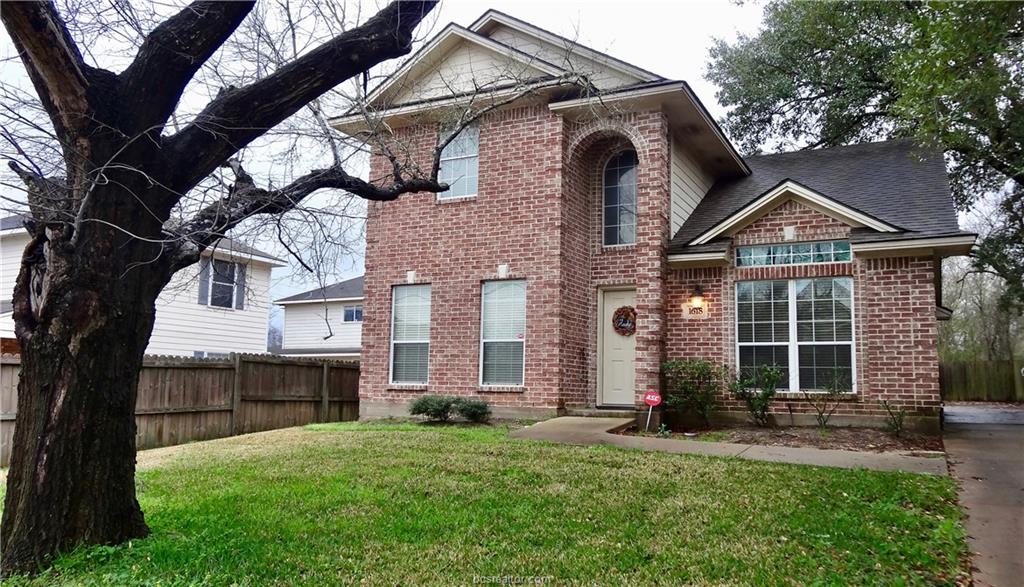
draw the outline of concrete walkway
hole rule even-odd
[[[1024,425],[990,424],[948,424],[944,440],[951,467],[959,482],[959,497],[967,515],[965,523],[975,568],[974,577],[977,585],[1004,587],[1020,585],[1024,582]],[[974,410],[975,419],[986,421],[1001,420],[1005,415],[991,413],[987,419],[978,410]]]
[[[696,441],[620,435],[609,432],[631,425],[635,420],[619,418],[560,417],[541,422],[514,432],[513,438],[540,440],[582,445],[606,445],[681,454],[696,454],[716,456],[729,456],[764,461],[845,468],[860,468],[885,471],[901,471],[939,475],[947,475],[946,459],[908,456],[894,453],[875,453],[807,448],[783,447]]]

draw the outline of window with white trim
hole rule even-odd
[[[848,392],[854,389],[854,354],[852,300],[852,279],[847,277],[738,282],[736,286],[737,359],[740,373],[748,377],[761,365],[775,365],[784,371],[789,391],[822,391],[833,385]]]
[[[350,322],[363,322],[363,307],[360,303],[355,305],[347,305],[343,306],[343,321],[347,323]]]
[[[745,246],[736,248],[736,265],[740,267],[753,266],[764,266],[846,262],[851,261],[851,250],[849,241],[825,241],[821,242],[809,242],[769,245]]]
[[[480,381],[482,385],[522,386],[524,382],[526,303],[526,282],[522,280],[485,281],[482,291],[481,314],[481,356]]]
[[[449,189],[436,195],[438,199],[449,199],[476,196],[478,187],[479,141],[479,127],[474,124],[465,128],[445,146],[440,155],[440,165],[438,175],[438,181],[449,185]],[[442,129],[441,134],[441,141],[450,136],[450,132]]]
[[[609,160],[605,167],[603,177],[603,245],[608,246],[634,244],[636,240],[637,203],[636,182],[638,160],[636,152],[632,150],[625,150]]]
[[[430,284],[394,286],[393,290],[391,352],[391,382],[398,384],[426,384],[428,380],[428,363],[429,355],[431,288]]]
[[[210,282],[209,305],[224,308],[234,308],[236,303],[236,280],[237,264],[232,262],[217,260],[213,260],[211,265]]]

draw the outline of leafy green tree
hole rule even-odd
[[[923,2],[813,2],[781,0],[766,5],[762,29],[756,37],[741,36],[732,44],[718,39],[712,49],[708,77],[719,86],[718,101],[731,109],[723,124],[747,152],[794,146],[813,148],[908,136],[923,145],[939,146],[946,154],[955,203],[963,210],[971,208],[984,193],[999,193],[1000,199],[994,214],[998,221],[979,247],[975,259],[975,270],[996,273],[1008,282],[1006,302],[1024,305],[1024,2],[957,3]]]

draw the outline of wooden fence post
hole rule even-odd
[[[242,426],[240,410],[242,390],[242,382],[241,355],[237,353],[232,353],[232,357],[234,364],[234,372],[232,392],[231,415],[231,430],[232,435],[237,435],[241,433]]]
[[[329,422],[329,379],[330,363],[326,361],[323,363],[321,383],[321,422]]]

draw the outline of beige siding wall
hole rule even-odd
[[[362,322],[345,323],[343,309],[347,305],[362,305],[361,300],[352,302],[334,302],[299,304],[291,304],[284,307],[283,353],[288,354],[289,348],[314,349],[345,348],[360,348]]]
[[[499,25],[487,35],[491,38],[560,67],[567,66],[573,71],[589,76],[591,82],[599,88],[604,89],[622,86],[639,82],[639,78],[611,68],[601,62],[570,52],[570,48],[554,44],[503,25]]]
[[[676,233],[711,187],[713,179],[707,172],[703,170],[681,142],[673,139],[671,153],[671,231],[673,235]]]
[[[445,56],[434,70],[408,82],[409,86],[399,89],[393,101],[397,103],[415,101],[474,91],[475,87],[485,85],[492,82],[499,86],[518,80],[542,75],[540,71],[526,64],[472,43],[462,42]]]
[[[243,311],[211,307],[198,304],[198,264],[179,272],[157,300],[156,322],[146,353],[191,356],[196,351],[224,353],[266,353],[270,267],[259,263],[250,263],[247,270],[246,283],[247,293]],[[12,296],[22,251],[28,240],[28,234],[17,233],[3,235],[0,239],[0,293],[8,297]],[[0,337],[14,337],[12,320],[9,313],[0,316]]]
[[[28,233],[19,232],[0,235],[0,293],[5,301],[10,301],[13,296],[13,291],[20,266],[21,255],[29,240]],[[0,338],[14,338],[14,325],[10,312],[0,315]]]
[[[194,351],[221,353],[266,353],[269,304],[268,300],[269,290],[270,267],[264,264],[249,263],[246,277],[246,298],[243,310],[212,307],[198,303],[198,264],[178,273],[157,300],[156,322],[146,353],[151,354],[192,355]]]

